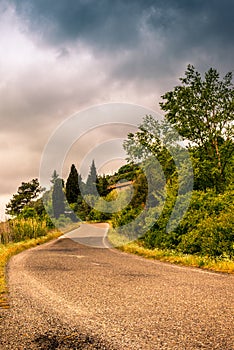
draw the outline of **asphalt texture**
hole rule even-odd
[[[77,243],[75,233],[72,239],[65,237],[21,253],[10,260],[7,271],[11,307],[7,310],[0,310],[0,349],[101,349],[106,350],[125,349],[176,349],[180,350],[201,349],[234,350],[234,275],[208,272],[199,269],[182,267],[146,259],[120,252],[114,249],[101,249]],[[102,239],[94,241],[100,246],[106,231],[104,226]],[[82,227],[83,234],[89,227]]]
[[[109,227],[109,224],[105,223],[89,224],[85,223],[87,224],[82,224],[76,229],[68,233],[67,233],[60,237],[61,238],[69,238],[73,240],[73,241],[87,246],[97,248],[111,248],[111,246],[107,239],[107,235]]]

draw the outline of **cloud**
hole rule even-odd
[[[1,76],[0,87],[0,141],[1,147],[0,152],[1,162],[5,166],[0,170],[1,194],[13,193],[20,183],[38,175],[40,156],[49,137],[56,127],[66,118],[80,110],[95,104],[110,102],[127,102],[139,104],[158,110],[158,102],[162,94],[177,84],[188,63],[194,64],[198,70],[204,71],[213,65],[223,74],[233,69],[234,48],[232,43],[234,35],[234,24],[232,16],[234,11],[234,2],[230,0],[219,1],[215,0],[206,1],[200,0],[141,0],[136,1],[82,0],[58,1],[39,0],[14,0],[0,1],[0,72]]]
[[[231,44],[234,32],[234,25],[231,15],[234,9],[234,4],[232,0],[227,0],[221,3],[215,0],[207,2],[199,0],[186,1],[158,0],[137,1],[127,2],[122,0],[110,2],[106,0],[96,1],[73,0],[69,1],[61,0],[54,2],[43,0],[39,1],[35,0],[10,0],[15,7],[16,14],[21,17],[23,31],[38,45],[44,48],[55,49],[58,58],[64,61],[71,55],[71,51],[78,51],[85,47],[96,59],[104,64],[102,69],[107,77],[115,80],[116,84],[126,82],[139,86],[143,85],[148,90],[157,89],[158,85],[164,86],[163,82],[174,79],[182,74],[187,64],[192,63],[200,70],[204,71],[212,65],[218,68],[223,74],[232,69],[234,49]],[[163,94],[163,88],[158,93]]]
[[[115,48],[122,45],[123,41],[128,45],[134,45],[137,40],[137,36],[139,32],[139,23],[137,23],[138,15],[142,11],[142,6],[140,2],[125,2],[121,1],[111,2],[106,0],[96,1],[70,0],[68,4],[65,0],[59,0],[55,2],[49,2],[45,0],[37,1],[13,1],[19,14],[24,18],[28,20],[30,28],[35,32],[40,28],[40,35],[41,39],[48,42],[49,44],[58,45],[65,42],[70,43],[79,40],[84,40],[93,44],[97,43],[103,48]]]
[[[150,57],[161,42],[165,43],[165,49],[162,53],[160,63],[165,59],[169,62],[169,56],[173,56],[174,61],[185,57],[193,57],[195,50],[209,53],[214,55],[217,51],[228,50],[233,39],[234,25],[232,17],[234,6],[233,0],[226,0],[222,2],[215,0],[206,1],[198,0],[172,0],[122,1],[112,1],[104,0],[98,1],[70,0],[69,4],[64,0],[54,2],[43,0],[39,1],[35,0],[12,0],[16,7],[17,11],[27,24],[28,31],[34,33],[39,41],[50,46],[64,47],[74,45],[80,42],[84,43],[100,54],[104,52],[110,54],[120,51],[124,53],[138,49],[138,57],[143,53],[143,58],[147,60],[146,56]],[[148,40],[148,56],[144,50]],[[155,62],[159,62],[156,57]],[[140,70],[144,72],[144,67]]]
[[[68,49],[60,49],[53,47],[40,47],[22,29],[23,25],[22,19],[18,17],[12,8],[8,7],[3,13],[0,24],[1,35],[0,40],[0,67],[1,71],[0,94],[0,123],[1,127],[0,138],[0,158],[3,165],[0,172],[1,194],[5,196],[13,194],[22,181],[27,181],[34,177],[38,177],[41,155],[50,135],[63,120],[79,110],[94,104],[108,102],[114,100],[138,102],[138,94],[134,85],[112,79],[111,73],[112,67],[112,58],[105,56],[100,59],[94,55],[92,51],[82,43]]]

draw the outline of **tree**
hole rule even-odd
[[[183,138],[190,141],[190,150],[193,155],[200,160],[198,172],[202,175],[202,181],[203,183],[211,179],[211,185],[216,187],[218,191],[222,190],[227,178],[227,169],[230,164],[231,155],[233,152],[233,130],[234,126],[233,122],[234,112],[234,90],[232,82],[232,72],[227,73],[221,81],[218,70],[211,68],[207,71],[203,80],[200,73],[196,71],[192,65],[188,65],[184,78],[180,78],[181,84],[162,96],[164,102],[160,103],[161,107],[166,113],[165,117],[179,133]]]
[[[109,184],[107,179],[105,175],[101,176],[98,176],[97,183],[97,189],[100,196],[105,196],[107,195],[109,191],[108,190],[108,186]]]
[[[169,150],[173,148],[173,141],[178,140],[178,136],[171,127],[169,123],[165,121],[164,122],[160,122],[156,120],[150,115],[146,115],[143,120],[143,121],[139,127],[139,130],[135,133],[129,133],[127,140],[124,141],[123,146],[128,156],[127,161],[133,163],[141,163],[149,159],[152,155],[155,156],[160,163],[162,167],[165,176],[167,180],[171,179],[174,175],[176,170],[172,155]],[[176,151],[177,145],[174,146],[174,151]]]
[[[64,203],[65,197],[63,189],[63,181],[61,178],[57,177],[56,178],[54,181],[54,183],[52,193],[52,200],[53,214],[54,218],[58,219],[60,215],[64,214],[65,210],[65,201]]]
[[[28,206],[33,206],[33,200],[35,200],[44,190],[40,185],[38,179],[33,179],[29,182],[22,182],[21,186],[19,187],[17,192],[6,206],[6,214],[13,216],[17,216],[18,215]]]
[[[95,194],[97,185],[97,173],[95,163],[93,159],[91,166],[90,167],[90,171],[86,182],[85,191],[86,194]]]
[[[59,175],[55,169],[52,175],[52,177],[50,181],[54,186],[55,181],[59,178]]]
[[[68,177],[66,184],[66,197],[69,204],[76,203],[78,198],[79,193],[80,195],[79,183],[81,179],[79,181],[79,177],[80,177],[74,164],[72,164],[69,176]]]

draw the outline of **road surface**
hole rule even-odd
[[[69,238],[78,243],[87,245],[88,246],[98,248],[111,248],[111,246],[108,241],[107,238],[107,234],[109,227],[110,226],[106,223],[99,223],[95,224],[80,224],[79,228],[76,229],[68,233],[67,233],[60,237],[60,239],[63,238]]]
[[[0,332],[0,349],[97,349],[108,350],[115,349],[154,350],[169,349],[188,350],[207,349],[234,350],[234,314],[233,310],[234,290],[234,275],[207,272],[197,269],[176,266],[119,252],[114,249],[100,249],[80,244],[68,238],[63,238],[24,252],[12,258],[8,267],[8,274],[11,309],[2,310]],[[83,227],[82,236],[88,227]],[[104,226],[102,238],[107,230]],[[72,238],[77,239],[78,231]],[[97,245],[101,245],[100,239]]]

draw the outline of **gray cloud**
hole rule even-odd
[[[12,0],[16,7],[17,11],[27,25],[27,30],[32,33],[41,44],[57,47],[61,56],[69,54],[69,48],[80,43],[84,43],[101,59],[107,56],[112,59],[110,74],[117,79],[147,80],[175,75],[189,63],[193,63],[200,69],[205,70],[209,65],[217,66],[224,72],[232,69],[234,49],[232,43],[234,32],[234,22],[232,16],[234,9],[234,4],[232,0],[225,0],[221,2],[217,0],[204,1],[200,0],[182,0],[112,1],[105,0],[97,1],[72,0],[68,2],[64,0],[53,1],[21,0]]]
[[[42,39],[55,44],[78,39],[89,40],[97,45],[104,46],[108,45],[116,47],[134,45],[140,37],[140,32],[144,23],[149,26],[155,29],[160,28],[171,34],[175,26],[188,26],[188,33],[197,36],[196,32],[201,32],[205,29],[208,34],[218,34],[229,39],[234,26],[232,19],[234,5],[232,0],[225,0],[222,2],[215,0],[204,1],[200,0],[170,0],[116,1],[101,0],[99,1],[70,0],[69,3],[65,0],[50,1],[44,0],[12,0],[20,14],[29,20],[30,26],[44,35]]]
[[[115,1],[111,2],[106,0],[94,1],[70,0],[68,4],[65,0],[59,0],[55,2],[43,0],[39,1],[13,1],[19,14],[29,21],[30,28],[36,31],[40,30],[42,35],[42,39],[50,44],[59,45],[65,42],[70,43],[77,40],[86,40],[93,44],[98,44],[101,48],[106,48],[122,46],[123,42],[129,46],[136,43],[139,32],[139,22],[137,21],[142,10],[142,6],[141,2],[131,2]]]
[[[178,78],[182,75],[188,63],[192,63],[203,72],[213,65],[223,74],[233,69],[234,47],[233,43],[234,31],[234,2],[230,0],[147,0],[128,1],[120,0],[113,1],[105,0],[56,0],[0,0],[0,72],[1,76],[0,87],[0,123],[1,127],[0,140],[0,156],[3,167],[0,174],[1,192],[4,196],[15,191],[20,182],[38,176],[39,163],[43,148],[52,132],[64,119],[77,111],[94,104],[117,101],[141,104],[157,110],[160,96],[178,83]]]
[[[230,41],[233,37],[234,26],[233,17],[234,4],[232,0],[225,0],[221,2],[217,0],[201,1],[203,0],[164,0],[113,1],[103,0],[98,1],[92,0],[87,1],[81,0],[70,0],[69,3],[65,0],[52,1],[44,0],[10,0],[14,3],[19,14],[24,18],[30,29],[41,34],[39,38],[52,45],[60,45],[66,43],[71,43],[77,40],[86,41],[100,49],[112,49],[117,50],[121,48],[133,48],[142,38],[142,31],[146,30],[151,31],[159,31],[173,43],[175,37],[183,42],[184,41],[191,46],[198,45],[203,42],[209,43],[210,41],[229,45]]]

